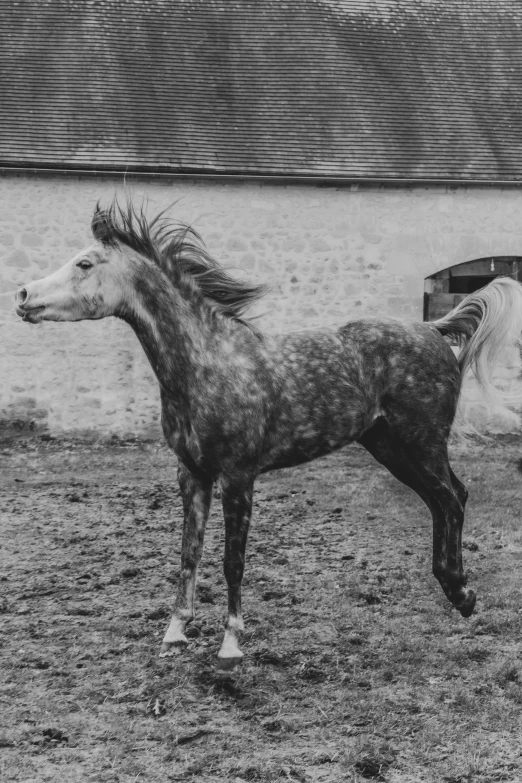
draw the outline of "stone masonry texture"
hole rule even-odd
[[[270,284],[270,292],[251,313],[260,315],[256,325],[269,332],[339,325],[354,317],[379,314],[422,320],[424,278],[449,266],[492,255],[522,256],[521,193],[517,188],[422,186],[314,186],[306,184],[271,184],[255,181],[186,180],[170,178],[136,177],[126,180],[117,176],[4,174],[0,180],[0,434],[31,431],[101,437],[158,437],[160,412],[157,384],[137,339],[128,326],[112,318],[97,322],[28,325],[14,313],[14,291],[21,284],[50,274],[91,242],[90,222],[95,203],[108,204],[116,194],[123,202],[129,194],[137,205],[146,200],[150,216],[172,204],[171,216],[196,227],[213,257],[241,278]],[[509,431],[519,427],[515,417],[501,416],[485,409],[473,383],[467,383],[463,404],[476,428]],[[498,379],[506,385],[518,384],[519,358],[512,355],[504,359]]]

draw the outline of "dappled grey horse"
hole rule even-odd
[[[498,349],[518,340],[522,327],[522,286],[509,279],[499,279],[467,298],[447,316],[433,323],[406,322],[390,318],[356,319],[336,330],[302,331],[279,336],[263,335],[242,315],[248,305],[263,295],[263,288],[235,280],[209,256],[194,230],[169,223],[163,214],[150,221],[129,203],[124,209],[115,202],[105,211],[97,207],[92,220],[93,243],[53,274],[22,287],[17,294],[17,312],[28,323],[120,317],[133,328],[146,353],[160,385],[163,433],[179,460],[178,476],[183,500],[184,516],[180,576],[173,616],[164,638],[161,655],[170,655],[186,646],[185,625],[193,619],[197,569],[201,555],[214,482],[220,485],[225,525],[224,571],[228,587],[228,621],[218,658],[221,668],[231,668],[244,657],[237,644],[243,625],[241,610],[241,587],[255,476],[267,470],[297,465],[356,441],[425,501],[433,516],[433,571],[449,601],[466,617],[474,611],[475,593],[467,587],[462,563],[461,536],[467,492],[448,464],[447,443],[457,406],[463,375],[471,367],[490,396],[496,394],[490,378]],[[458,360],[444,336],[452,338],[461,348]]]

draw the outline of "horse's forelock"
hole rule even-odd
[[[113,245],[115,241],[114,223],[111,209],[107,210],[101,209],[100,204],[97,203],[91,222],[91,229],[94,239],[106,245]]]

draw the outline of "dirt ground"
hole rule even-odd
[[[431,574],[431,521],[423,503],[356,446],[304,466],[267,475],[258,480],[244,589],[246,631],[242,647],[246,661],[236,673],[220,673],[215,666],[227,604],[222,570],[223,526],[218,499],[214,501],[200,576],[198,614],[191,628],[189,650],[178,658],[158,658],[177,576],[181,535],[181,505],[175,478],[175,458],[161,445],[132,442],[103,444],[34,439],[0,447],[0,509],[2,514],[1,639],[2,702],[0,720],[0,778],[7,783],[177,781],[293,781],[318,783],[373,780],[395,783],[479,783],[522,780],[522,533],[520,524],[522,439],[513,436],[453,449],[453,465],[470,490],[465,536],[465,563],[478,597],[476,613],[466,621],[451,608]]]

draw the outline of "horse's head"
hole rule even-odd
[[[188,226],[169,223],[163,211],[152,220],[147,219],[142,208],[136,210],[129,200],[125,210],[115,200],[108,209],[103,210],[97,205],[91,224],[94,243],[76,256],[55,273],[26,285],[17,292],[17,313],[28,322],[95,320],[114,314],[128,321],[146,318],[145,312],[155,313],[158,297],[170,287],[170,295],[185,280],[184,295],[209,303],[224,316],[239,320],[247,307],[263,295],[264,287],[241,283],[228,275],[206,252],[197,233]]]
[[[31,282],[19,289],[16,295],[17,314],[30,323],[38,323],[43,320],[56,321],[78,321],[88,319],[98,319],[117,314],[123,298],[122,284],[125,280],[122,255],[118,248],[97,242],[79,253],[57,271],[41,279]]]

